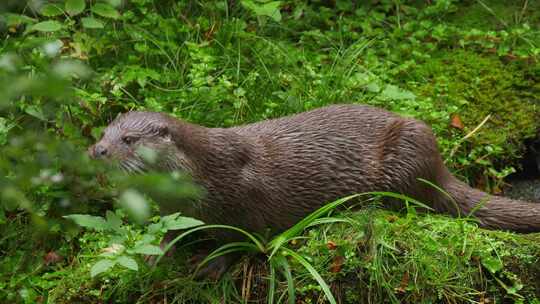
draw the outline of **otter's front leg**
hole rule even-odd
[[[213,259],[202,265],[201,264],[208,255],[209,251],[205,253],[200,253],[196,254],[188,261],[194,275],[196,279],[206,279],[214,281],[218,281],[233,264],[238,261],[241,255],[237,253],[231,253],[220,256]]]

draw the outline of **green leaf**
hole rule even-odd
[[[104,3],[97,3],[92,6],[92,12],[103,17],[108,18],[114,19],[118,19],[120,16],[119,12],[112,6],[108,4]]]
[[[52,20],[48,20],[48,21],[39,22],[31,27],[31,30],[33,30],[41,32],[52,32],[60,30],[62,28],[62,24],[60,22]]]
[[[141,244],[148,244],[152,242],[156,239],[156,236],[151,234],[144,234],[142,237],[142,239],[140,241]]]
[[[281,1],[274,1],[268,2],[263,4],[257,3],[251,0],[242,0],[242,5],[253,12],[257,16],[266,16],[272,19],[277,22],[281,21],[282,17],[280,13],[279,6],[281,5]]]
[[[109,228],[113,230],[118,232],[121,231],[120,226],[121,228],[122,221],[119,216],[111,211],[108,210],[106,213],[107,224]]]
[[[155,234],[162,230],[163,224],[164,223],[153,223],[155,224],[150,224],[147,229],[148,233]],[[162,231],[165,232],[167,231]]]
[[[70,215],[63,216],[63,217],[74,221],[74,222],[80,226],[93,229],[99,231],[103,230],[108,227],[108,226],[104,218],[98,216],[94,216],[81,214],[74,214]]]
[[[91,277],[94,277],[100,274],[101,273],[105,272],[113,267],[116,263],[115,261],[107,259],[104,259],[99,261],[91,267]]]
[[[381,92],[380,97],[384,100],[405,100],[409,99],[413,100],[415,99],[415,95],[411,92],[406,90],[404,90],[394,85],[387,85],[383,91]]]
[[[67,0],[65,4],[65,9],[68,14],[72,16],[78,15],[79,14],[83,12],[86,7],[86,5],[85,0]]]
[[[35,105],[31,105],[33,106],[28,106],[25,110],[26,114],[27,114],[36,118],[44,122],[48,122],[47,118],[43,112],[41,108]]]
[[[9,27],[13,26],[17,26],[21,24],[31,24],[36,22],[37,20],[24,15],[15,14],[9,13],[5,13],[7,14],[2,14],[1,17],[5,18],[5,21]]]
[[[104,26],[103,22],[98,19],[91,17],[84,17],[80,19],[84,28],[93,29],[99,29],[104,27]]]
[[[147,255],[161,255],[163,252],[161,248],[157,246],[148,244],[146,244],[141,246],[140,246],[133,249],[132,252],[135,253]]]
[[[180,214],[176,213],[175,214],[164,217],[163,216],[164,227],[168,230],[177,230],[190,228],[202,225],[205,224],[201,221],[193,218],[187,217],[177,216]]]
[[[129,269],[136,271],[138,271],[138,265],[136,261],[132,258],[127,256],[121,256],[116,259],[116,260],[119,264]]]
[[[498,258],[490,256],[489,254],[484,254],[486,255],[482,255],[481,260],[482,265],[487,268],[490,272],[494,274],[503,269],[503,265],[502,261]]]
[[[58,6],[53,4],[45,4],[47,5],[43,5],[40,9],[40,14],[44,16],[51,17],[61,15],[64,13],[62,9]]]

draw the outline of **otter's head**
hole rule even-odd
[[[128,112],[116,118],[104,131],[103,136],[99,142],[89,148],[88,152],[91,157],[97,159],[102,159],[108,161],[117,162],[122,169],[129,172],[144,172],[150,169],[167,170],[184,169],[182,163],[186,162],[181,159],[183,154],[179,151],[171,137],[169,127],[173,118],[161,113],[149,112]]]

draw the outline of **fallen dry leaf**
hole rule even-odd
[[[58,254],[54,251],[49,251],[44,257],[44,262],[46,265],[55,264],[59,262],[64,258]]]
[[[342,256],[335,256],[332,261],[332,263],[330,267],[330,272],[334,273],[338,273],[340,272],[345,261],[345,258]]]
[[[332,241],[328,241],[327,244],[327,248],[330,250],[335,250],[337,248],[337,244],[336,243]]]
[[[403,276],[399,287],[395,288],[395,291],[398,293],[405,293],[409,282],[409,273],[407,272],[405,272]]]
[[[462,130],[464,129],[464,125],[459,115],[455,114],[453,114],[452,113],[451,118],[450,126],[457,129]]]

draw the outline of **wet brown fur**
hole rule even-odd
[[[106,148],[108,157],[122,161],[137,158],[136,146],[149,146],[159,152],[158,170],[168,171],[178,168],[187,170],[208,193],[195,213],[190,214],[208,223],[228,224],[260,232],[270,227],[274,232],[284,230],[324,204],[351,194],[373,191],[390,191],[405,194],[423,202],[442,213],[468,215],[479,203],[486,204],[474,212],[482,227],[526,232],[540,231],[540,205],[490,195],[470,187],[453,176],[443,163],[431,128],[421,121],[402,117],[382,109],[364,105],[334,105],[287,117],[230,128],[207,128],[178,120],[166,114],[147,112],[127,112],[108,125],[102,140],[90,150],[95,155],[96,147]],[[135,144],[122,146],[121,138],[127,134],[134,134],[140,138]],[[453,198],[454,202],[438,190],[418,179],[427,180],[441,187]],[[179,202],[176,209],[182,211],[185,205]]]

